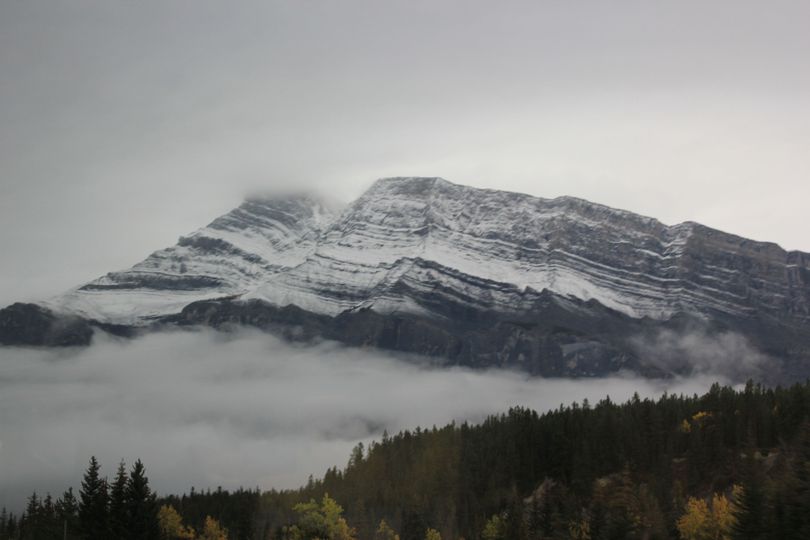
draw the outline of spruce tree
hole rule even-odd
[[[805,539],[810,537],[810,422],[805,422],[802,426],[797,441],[795,454],[791,462],[790,475],[786,483],[786,517],[788,533],[785,538]]]
[[[156,540],[159,534],[157,516],[158,508],[155,495],[151,490],[148,484],[148,479],[145,475],[144,467],[141,461],[137,459],[130,473],[126,488],[126,499],[128,523],[127,537],[133,540]]]
[[[79,531],[78,520],[78,503],[71,487],[64,493],[61,498],[57,500],[55,507],[56,515],[60,530],[64,536],[70,539],[78,538]]]
[[[54,501],[50,493],[46,493],[46,497],[42,501],[40,512],[40,529],[44,535],[43,538],[55,538],[59,536],[61,532],[56,514]]]
[[[14,514],[10,514],[6,523],[6,528],[5,532],[8,539],[17,538],[19,537],[19,521]]]
[[[35,540],[42,537],[43,531],[41,515],[42,511],[42,504],[35,491],[29,498],[23,515],[20,522],[21,538],[27,540]]]
[[[513,495],[507,507],[504,526],[505,538],[512,540],[523,540],[527,538],[527,533],[524,518],[524,510],[522,502],[519,497]]]
[[[94,455],[90,460],[88,468],[83,478],[80,492],[79,515],[79,522],[83,537],[87,540],[104,540],[109,539],[108,517],[108,496],[106,480],[99,475],[100,466]]]
[[[750,446],[747,450],[743,473],[743,481],[740,493],[736,501],[736,508],[734,512],[735,522],[732,528],[732,539],[737,540],[757,540],[766,538],[768,532],[766,523],[767,513],[767,504],[764,486],[764,478],[756,461],[754,448]]]
[[[422,540],[424,537],[425,531],[427,527],[424,517],[416,508],[411,507],[404,509],[403,513],[400,536],[402,540]]]
[[[109,526],[112,537],[117,538],[126,538],[129,519],[128,518],[128,507],[126,498],[127,494],[127,486],[128,478],[125,463],[122,459],[119,463],[115,478],[110,488],[109,499]]]

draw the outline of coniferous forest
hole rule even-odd
[[[56,499],[50,494],[29,494],[25,511],[18,516],[3,510],[0,516],[0,539],[115,538],[138,539],[395,539],[406,540],[441,539],[525,540],[546,539],[810,539],[810,383],[772,389],[749,383],[742,391],[716,385],[703,396],[664,395],[656,400],[634,398],[620,405],[609,400],[577,403],[542,414],[519,407],[475,425],[465,424],[406,431],[354,449],[345,468],[334,468],[297,490],[194,490],[182,495],[158,496],[151,490],[143,463],[119,464],[111,475],[92,457],[77,494],[70,488]]]

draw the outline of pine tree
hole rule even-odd
[[[37,540],[44,537],[43,525],[41,517],[42,509],[42,502],[34,491],[28,499],[25,511],[21,519],[20,527],[21,531],[21,538],[25,540]]]
[[[764,486],[764,478],[756,462],[755,449],[752,447],[747,449],[747,454],[744,466],[743,477],[743,482],[736,496],[734,516],[735,522],[732,527],[732,539],[737,540],[757,540],[766,538],[767,533],[766,518],[767,507]]]
[[[58,522],[53,499],[50,493],[46,493],[46,497],[42,501],[40,512],[40,528],[46,538],[54,538],[59,535]]]
[[[6,523],[6,535],[8,539],[15,539],[19,537],[19,521],[14,514],[9,514],[8,519]]]
[[[790,470],[790,477],[787,481],[785,503],[788,538],[805,539],[810,537],[810,422],[804,422],[798,437],[795,455],[792,460]]]
[[[73,493],[73,489],[69,488],[64,493],[60,499],[58,499],[55,505],[55,509],[58,525],[63,536],[71,539],[78,538],[79,529],[78,520],[78,503]]]
[[[424,518],[420,512],[414,508],[406,508],[403,512],[400,535],[402,540],[422,540],[424,537],[424,533],[427,528]]]
[[[148,484],[148,479],[145,475],[144,467],[141,461],[137,460],[132,469],[126,487],[126,500],[128,523],[127,536],[133,540],[156,540],[159,535],[158,529],[156,496],[151,490]]]
[[[127,483],[128,479],[125,462],[122,459],[119,463],[115,479],[110,487],[109,518],[109,527],[112,538],[125,538],[127,535],[127,528],[129,523],[127,502],[126,498],[127,490]]]
[[[21,538],[25,540],[44,540],[58,537],[57,524],[54,503],[50,494],[46,494],[45,498],[38,498],[35,492],[29,497],[23,520],[21,520]]]
[[[524,510],[522,502],[519,497],[512,495],[506,511],[504,526],[505,530],[505,538],[512,540],[522,540],[527,538],[526,524],[524,518]]]
[[[100,466],[94,455],[90,460],[88,468],[83,478],[80,492],[79,515],[79,522],[83,538],[90,540],[109,540],[108,517],[108,496],[106,479],[100,477]]]

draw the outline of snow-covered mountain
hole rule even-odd
[[[320,237],[337,216],[335,206],[306,195],[249,200],[205,227],[179,239],[176,245],[156,252],[128,270],[112,272],[42,304],[56,312],[75,314],[85,318],[114,324],[142,326],[166,315],[178,313],[189,303],[200,300],[245,295],[274,280],[278,274],[289,271],[305,262],[314,252]]]
[[[33,308],[0,311],[0,341],[13,342],[21,320],[40,311],[57,320],[80,320],[110,329],[166,324],[246,324],[283,330],[293,337],[322,335],[355,344],[373,345],[437,356],[453,362],[479,366],[519,365],[533,372],[552,374],[587,374],[627,368],[642,371],[661,371],[661,364],[642,357],[635,343],[658,332],[703,328],[702,332],[738,333],[763,355],[779,358],[786,374],[810,370],[810,254],[785,251],[775,244],[751,241],[691,222],[668,227],[654,219],[569,197],[542,199],[528,195],[456,185],[439,178],[391,178],[379,180],[357,200],[341,210],[308,195],[251,200],[130,269],[109,274]]]

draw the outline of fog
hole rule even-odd
[[[630,341],[638,356],[666,371],[673,371],[695,373],[721,373],[733,380],[739,381],[751,378],[758,380],[769,377],[769,369],[773,374],[776,364],[773,359],[753,346],[744,335],[732,331],[718,332],[711,332],[706,328],[695,327],[679,332],[666,329],[658,331],[652,335],[639,335]]]
[[[658,396],[664,391],[689,394],[706,390],[714,380],[710,375],[665,381],[647,381],[631,377],[577,380],[529,378],[523,374],[505,371],[475,371],[432,367],[382,351],[350,348],[329,342],[312,345],[289,344],[266,334],[247,332],[224,334],[209,330],[151,334],[129,342],[101,336],[90,348],[68,350],[0,349],[0,504],[19,511],[30,492],[60,494],[68,485],[77,488],[91,454],[101,461],[103,474],[112,476],[119,460],[143,459],[153,487],[160,493],[180,493],[193,485],[198,488],[235,487],[290,488],[305,484],[310,473],[319,476],[332,465],[344,466],[355,443],[379,438],[384,433],[467,420],[476,421],[517,404],[543,411],[586,398],[594,403],[609,394],[614,401],[625,400],[637,391],[641,396]]]

